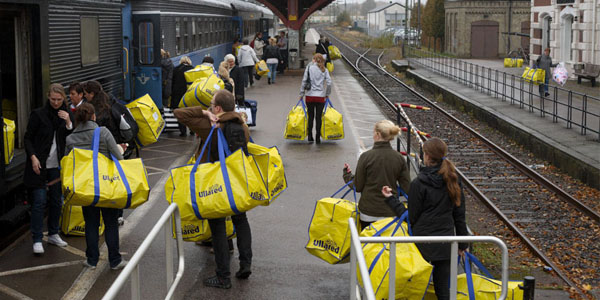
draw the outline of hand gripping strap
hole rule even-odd
[[[218,145],[219,159],[222,173],[231,209],[236,214],[242,213],[238,209],[233,195],[229,177],[227,168],[225,160],[226,159],[224,147],[228,147],[227,143],[224,143],[225,139],[221,130],[217,128],[217,132],[219,139]]]
[[[196,200],[196,191],[195,174],[197,170],[198,166],[205,151],[208,143],[210,143],[213,133],[215,129],[215,126],[213,126],[202,148],[201,152],[193,166],[189,176],[190,193],[191,199],[191,203],[195,214],[198,219],[203,219],[199,211],[198,206]]]
[[[111,154],[111,157],[118,171],[121,178],[121,180],[126,189],[127,193],[127,200],[126,204],[124,208],[126,209],[130,207],[131,205],[132,194],[130,186],[128,180],[122,167],[119,161],[115,156]]]
[[[93,159],[93,165],[94,187],[94,199],[91,206],[95,206],[98,202],[100,197],[100,189],[98,169],[98,157],[99,143],[101,128],[97,127],[94,131],[93,139],[92,143]]]

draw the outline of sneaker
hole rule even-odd
[[[239,270],[236,272],[235,277],[241,279],[247,279],[251,274],[251,267],[249,266],[241,266]]]
[[[124,224],[124,218],[122,217],[120,217],[119,216],[118,221],[119,226],[123,226]]]
[[[35,242],[33,245],[33,253],[36,254],[42,254],[44,253],[44,249],[42,243],[40,242]]]
[[[59,234],[55,234],[48,236],[48,243],[51,244],[61,247],[65,247],[68,246],[68,243],[62,240]]]
[[[211,277],[204,280],[203,283],[205,286],[218,288],[225,289],[230,289],[232,285],[231,286],[231,282],[229,278],[221,278],[217,276],[213,276],[215,277]]]
[[[87,268],[94,269],[96,269],[96,265],[92,265],[86,260],[82,262],[83,266]]]
[[[118,270],[122,269],[127,265],[128,261],[123,259],[122,259],[120,263],[117,265],[113,267],[110,268],[113,270]]]

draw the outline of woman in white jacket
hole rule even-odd
[[[258,57],[262,57],[263,55],[263,48],[265,47],[265,43],[262,38],[263,36],[262,32],[258,32],[255,36],[253,41],[253,45],[251,45],[255,51],[256,56]]]
[[[238,61],[239,65],[244,72],[244,86],[248,88],[248,82],[250,86],[254,84],[253,76],[253,70],[254,66],[258,61],[255,51],[248,44],[248,39],[243,39],[243,46],[239,49],[238,54]]]
[[[308,112],[308,140],[311,144],[313,141],[312,131],[313,125],[313,121],[316,113],[316,132],[315,139],[317,144],[320,144],[321,116],[325,105],[325,100],[330,96],[332,81],[328,71],[325,67],[325,59],[321,54],[317,53],[313,57],[312,62],[306,67],[301,86],[300,97],[305,97]]]

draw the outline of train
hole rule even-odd
[[[200,64],[204,56],[212,56],[217,66],[231,50],[235,39],[252,38],[256,32],[263,32],[264,37],[273,36],[277,33],[278,18],[268,9],[254,2],[234,0],[5,0],[0,0],[0,81],[1,116],[16,121],[15,144],[15,155],[9,165],[0,162],[0,237],[14,232],[13,228],[27,218],[26,192],[22,186],[25,152],[23,148],[23,140],[30,112],[46,102],[46,92],[50,83],[60,83],[67,89],[70,83],[91,80],[98,80],[106,91],[124,104],[148,93],[161,109],[162,107],[161,49],[169,52],[176,67],[182,55],[188,56],[194,65]]]

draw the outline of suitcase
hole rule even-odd
[[[257,103],[257,101],[253,100],[252,100],[246,100],[244,101],[245,105],[243,106],[237,106],[235,110],[237,112],[242,112],[246,113],[247,117],[247,122],[245,123],[249,126],[256,126]]]

